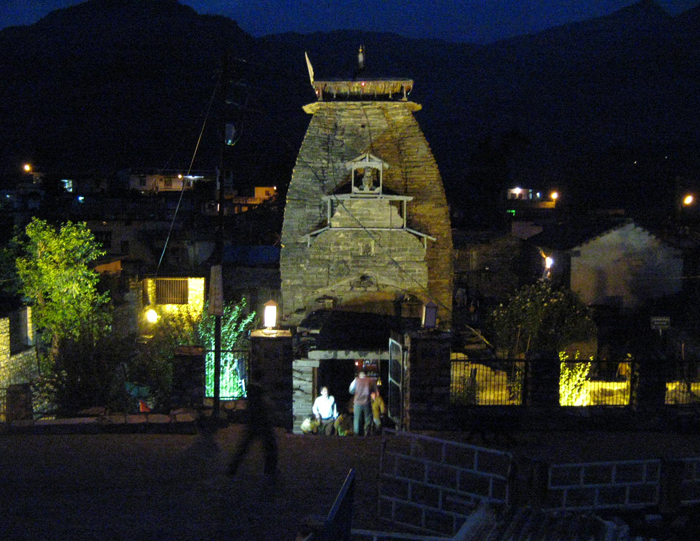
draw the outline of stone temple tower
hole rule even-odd
[[[282,310],[292,325],[317,308],[344,308],[362,312],[394,313],[396,301],[418,305],[432,301],[438,306],[438,317],[449,327],[452,304],[452,242],[448,208],[438,167],[423,133],[413,115],[421,106],[408,100],[414,81],[402,79],[366,79],[315,81],[310,68],[311,79],[318,101],[303,107],[312,118],[301,147],[288,191],[282,234],[280,265],[282,284]]]

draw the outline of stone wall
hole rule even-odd
[[[404,292],[426,301],[433,300],[440,308],[440,318],[449,323],[452,300],[452,240],[448,208],[438,168],[427,142],[413,115],[421,106],[410,102],[369,102],[315,102],[304,109],[313,116],[300,150],[288,192],[283,226],[280,267],[282,283],[282,312],[288,316],[294,313],[301,315],[313,309],[314,300],[324,294],[319,291],[319,283],[328,283],[328,277],[318,278],[314,274],[322,271],[312,265],[312,250],[305,235],[326,226],[326,203],[322,197],[335,193],[351,181],[347,163],[364,153],[369,152],[389,165],[383,176],[383,190],[414,198],[407,205],[408,227],[438,239],[428,240],[424,260],[427,265],[427,289],[416,283]],[[384,261],[385,274],[398,274],[394,263]],[[358,260],[352,267],[359,269],[367,262]],[[394,246],[389,239],[381,239],[389,245]]]
[[[312,408],[315,397],[314,394],[314,384],[315,370],[320,364],[319,360],[309,359],[295,359],[293,363],[293,433],[301,433],[301,425],[304,419],[312,413]]]
[[[30,381],[38,375],[38,368],[35,348],[31,347],[27,344],[26,349],[16,352],[11,352],[10,317],[0,318],[0,388],[5,388],[11,385],[16,384],[26,383]]]

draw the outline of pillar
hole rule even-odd
[[[251,333],[250,379],[263,387],[273,407],[273,423],[291,432],[293,423],[293,378],[292,373],[293,353],[291,332],[283,330],[258,330]]]
[[[451,370],[451,349],[452,341],[450,333],[433,330],[424,330],[413,333],[405,334],[404,341],[407,353],[407,360],[404,384],[404,394],[405,428],[409,430],[449,430],[450,426],[442,426],[449,422]]]

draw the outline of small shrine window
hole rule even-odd
[[[351,170],[352,194],[357,195],[378,195],[382,194],[383,175],[383,170],[389,167],[386,163],[369,153],[366,153],[347,163],[347,168]]]

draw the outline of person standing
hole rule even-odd
[[[349,392],[354,395],[353,410],[353,429],[355,435],[369,435],[369,431],[372,423],[371,392],[377,388],[373,380],[367,377],[365,371],[360,371],[357,377],[354,379],[349,388]]]
[[[278,452],[277,441],[272,422],[270,410],[267,404],[263,388],[257,383],[251,382],[248,387],[247,392],[248,403],[247,408],[247,423],[242,437],[232,458],[227,471],[228,475],[234,476],[243,460],[248,452],[253,441],[257,439],[261,440],[263,446],[265,458],[264,463],[264,475],[275,475],[277,470]]]
[[[386,408],[385,403],[378,390],[375,390],[370,393],[371,399],[371,404],[373,420],[373,432],[380,433],[383,418],[386,414]]]
[[[313,414],[319,423],[318,432],[322,435],[332,435],[334,427],[334,423],[338,416],[337,406],[334,397],[330,395],[326,386],[321,387],[321,394],[315,400],[312,409]]]

